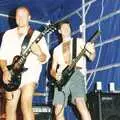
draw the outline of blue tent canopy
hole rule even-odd
[[[102,83],[102,91],[105,92],[110,92],[109,90],[109,86],[110,82],[114,82],[115,84],[115,89],[120,92],[120,73],[119,75],[120,67],[120,56],[119,52],[120,42],[120,1],[118,0],[19,0],[21,1],[15,0],[0,0],[0,32],[3,32],[8,29],[12,27],[14,27],[9,24],[10,23],[9,18],[10,15],[13,15],[12,11],[17,7],[23,5],[28,6],[30,9],[32,15],[32,19],[30,22],[33,27],[33,28],[40,29],[41,25],[45,25],[66,19],[70,19],[72,27],[72,35],[76,37],[81,36],[81,34],[84,40],[88,40],[93,33],[97,30],[101,31],[100,35],[97,39],[95,44],[96,50],[96,57],[94,61],[92,62],[87,61],[87,75],[86,86],[87,92],[89,92],[94,91],[95,85],[98,80]],[[43,93],[45,93],[40,96],[38,96],[34,97],[33,103],[42,104],[40,103],[46,104],[50,102],[51,103],[52,102],[51,93],[52,93],[47,85],[49,78],[47,77],[47,73],[45,70],[49,71],[48,66],[48,64],[43,66],[44,69],[42,73],[40,78],[40,82],[37,89],[37,92]],[[50,51],[51,50],[58,44],[58,40],[55,34],[50,34],[46,35],[47,40]],[[68,108],[68,111],[70,111],[70,114],[66,114],[67,119],[72,120],[76,118],[74,114],[71,109],[72,108]],[[83,26],[81,26],[82,30],[82,32],[80,32],[80,26],[81,22]]]
[[[56,0],[42,0],[44,1],[36,0],[20,0],[22,1],[14,0],[1,0],[0,3],[0,13],[3,14],[9,14],[9,12],[19,6],[23,5],[28,6],[31,12],[32,16],[33,19],[35,20],[42,21],[46,20],[50,20],[51,16],[56,12],[57,12],[57,11],[62,13],[62,15],[60,17],[63,17],[68,14],[72,12],[81,6],[81,1],[79,0],[58,0],[60,1]],[[57,18],[59,19],[61,18]]]

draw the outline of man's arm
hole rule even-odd
[[[31,47],[32,52],[36,55],[37,55],[40,61],[40,62],[44,62],[46,59],[47,55],[43,52],[41,48],[38,44],[34,43]]]
[[[87,56],[89,60],[93,61],[95,58],[96,54],[95,47],[94,43],[88,42],[87,42],[85,46],[85,41],[84,43],[83,39],[78,39],[78,41],[77,41],[80,46],[80,52],[83,48],[84,50],[84,46],[86,50],[85,54],[86,58]]]
[[[3,73],[3,79],[5,83],[9,83],[10,79],[11,81],[11,76],[9,72],[7,67],[7,63],[6,60],[0,60],[0,66]]]
[[[48,61],[50,57],[50,55],[47,44],[44,37],[43,37],[38,44],[34,43],[31,47],[32,52],[36,55],[37,55],[39,60],[41,63],[42,64],[46,63]]]
[[[95,58],[96,54],[95,47],[94,43],[89,42],[86,44],[86,48],[87,50],[85,54],[89,59],[89,60],[93,61]]]
[[[8,71],[7,65],[7,61],[5,60],[0,60],[0,65],[2,72]]]

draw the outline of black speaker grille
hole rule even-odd
[[[119,117],[117,113],[116,115],[111,115],[107,118],[104,119],[106,120],[120,120],[120,115]]]
[[[92,116],[92,120],[120,120],[120,93],[105,93],[100,92],[96,93],[89,93],[88,96],[88,102],[90,111]]]

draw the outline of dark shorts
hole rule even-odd
[[[71,77],[67,84],[63,87],[62,91],[58,91],[58,90],[56,87],[55,89],[53,102],[54,106],[56,104],[61,104],[66,106],[68,101],[68,97],[70,94],[71,98],[71,101],[74,105],[74,102],[75,98],[80,97],[86,98],[86,95],[85,82],[83,74],[78,70],[77,69]]]

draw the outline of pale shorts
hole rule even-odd
[[[39,79],[41,71],[41,70],[40,66],[39,68],[35,67],[37,68],[29,68],[26,72],[22,73],[21,80],[20,88],[24,86],[25,85],[29,85],[27,84],[33,83],[38,84]]]
[[[75,98],[79,97],[83,97],[85,100],[86,96],[85,82],[83,74],[78,70],[76,70],[71,77],[67,84],[63,87],[62,91],[58,91],[58,89],[56,86],[55,89],[54,94],[53,105],[60,104],[64,105],[65,106],[67,105],[68,101],[68,97],[71,96],[71,101],[74,105],[74,102]]]

